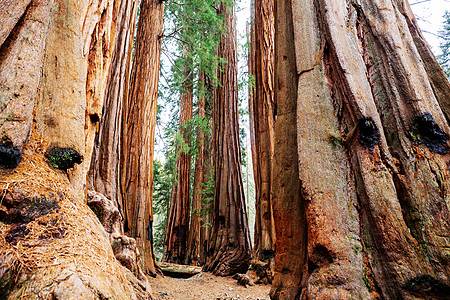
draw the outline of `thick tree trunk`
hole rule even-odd
[[[308,230],[308,276],[297,293],[306,298],[326,298],[441,299],[447,296],[450,289],[448,251],[449,221],[448,189],[449,163],[448,145],[449,127],[445,116],[439,105],[445,101],[442,97],[450,92],[445,84],[440,84],[438,89],[435,60],[428,57],[422,61],[418,48],[423,50],[424,44],[405,1],[364,0],[357,4],[342,5],[340,1],[329,0],[303,1],[292,2],[293,29],[295,38],[296,71],[298,82],[297,114],[299,169],[302,191],[305,198]],[[290,5],[289,1],[277,1],[282,5]],[[277,39],[286,39],[280,34]],[[424,62],[433,65],[425,67]]]
[[[24,158],[15,170],[0,170],[2,202],[0,217],[0,279],[2,283],[0,290],[3,299],[105,299],[109,298],[122,299],[151,299],[150,294],[144,290],[140,283],[129,270],[119,264],[115,258],[108,239],[102,226],[93,212],[73,194],[73,185],[67,180],[65,172],[50,167],[43,151],[50,143],[40,136],[33,130],[30,138],[24,149]]]
[[[122,128],[122,110],[124,99],[128,96],[128,92],[135,27],[138,4],[134,1],[128,0],[122,0],[120,4],[117,21],[116,41],[112,55],[111,66],[109,72],[104,106],[98,132],[95,138],[94,149],[88,181],[88,187],[102,194],[115,203],[122,215],[124,214],[122,200],[120,190],[120,164]]]
[[[306,261],[306,223],[304,201],[301,195],[301,188],[298,171],[298,159],[296,138],[297,132],[295,125],[296,121],[297,97],[297,76],[295,66],[294,34],[292,27],[292,17],[290,1],[275,1],[275,8],[276,23],[275,30],[275,104],[277,108],[275,118],[275,141],[272,179],[272,194],[276,236],[276,245],[274,279],[271,294],[272,299],[293,299],[298,298]]]
[[[450,98],[450,83],[439,63],[433,53],[430,47],[424,38],[410,7],[406,2],[402,5],[399,5],[398,9],[403,14],[407,16],[405,19],[408,25],[410,33],[413,39],[414,43],[421,58],[430,81],[432,87],[441,108],[447,119],[447,122],[450,122],[450,101],[446,100]]]
[[[271,194],[272,179],[271,179],[274,144],[274,39],[275,32],[274,25],[274,13],[273,0],[255,0],[251,37],[251,73],[254,77],[254,87],[252,91],[250,109],[251,142],[255,182],[256,207],[254,245],[254,257],[261,259],[268,259],[274,255],[275,245],[275,228],[273,222],[273,212]]]
[[[111,50],[115,36],[116,20],[113,16],[115,1],[101,1],[85,2],[68,1],[56,4],[52,12],[54,16],[51,22],[47,42],[54,46],[46,48],[39,96],[35,112],[36,126],[38,133],[51,142],[48,155],[67,148],[71,149],[71,159],[77,161],[80,165],[68,172],[70,180],[74,186],[79,199],[85,198],[85,190],[86,177],[90,162],[95,132],[100,118],[104,97],[106,82],[106,75],[109,67]],[[67,48],[73,49],[73,51],[60,51]],[[61,80],[70,76],[71,80]]]
[[[93,117],[102,106],[110,55],[115,35],[114,1],[29,1],[23,9],[21,0],[7,12],[2,10],[2,16],[10,28],[0,32],[3,44],[1,50],[0,71],[9,69],[12,73],[0,75],[6,91],[18,88],[3,109],[22,108],[13,110],[20,114],[20,121],[7,128],[3,127],[4,142],[2,158],[4,168],[0,168],[0,192],[2,196],[0,207],[0,277],[2,298],[13,299],[23,298],[32,299],[101,299],[108,298],[127,299],[150,298],[130,272],[116,261],[104,230],[97,218],[85,204],[84,188],[95,126],[100,117]],[[13,73],[20,86],[8,87]],[[23,160],[17,165],[17,159],[23,149]],[[21,78],[28,78],[27,82],[20,82]],[[30,126],[32,119],[35,126]]]
[[[191,156],[188,150],[183,149],[183,145],[177,145],[176,173],[174,186],[172,190],[172,194],[167,223],[165,240],[164,245],[165,245],[163,261],[179,264],[183,263],[186,257],[187,243],[189,229],[190,205],[190,188],[191,166]],[[185,65],[185,72],[184,81],[182,85],[179,118],[179,128],[178,132],[183,138],[183,142],[191,146],[187,135],[187,131],[184,127],[186,123],[192,120],[193,110],[193,80],[191,66]]]
[[[234,7],[227,7],[222,2],[219,6],[219,14],[223,15],[225,24],[227,29],[225,35],[221,37],[218,50],[218,55],[227,61],[218,75],[219,85],[216,89],[214,97],[213,132],[214,165],[215,169],[214,202],[214,216],[210,247],[208,251],[208,260],[205,270],[210,271],[217,275],[226,276],[239,272],[243,273],[247,271],[251,256],[251,248],[241,172],[241,157],[239,141],[237,78],[237,63],[235,17]]]
[[[205,160],[204,159],[204,146],[205,134],[202,126],[199,126],[197,133],[197,157],[195,161],[192,204],[191,207],[191,217],[190,221],[185,264],[192,265],[190,264],[197,265],[199,261],[200,239],[200,233],[202,213],[202,193],[204,181],[203,180]],[[198,81],[201,90],[199,92],[197,115],[204,125],[205,117],[205,101],[206,95],[204,87],[205,81],[205,76],[204,72],[200,72]]]
[[[0,32],[0,151],[0,165],[7,168],[15,168],[20,160],[23,147],[27,141],[30,134],[36,98],[42,75],[42,66],[47,38],[49,30],[52,0],[42,1],[9,1],[0,3],[0,21],[2,25]]]
[[[135,238],[141,255],[144,270],[147,274],[156,275],[156,270],[152,248],[152,225],[153,221],[152,196],[154,137],[156,116],[160,59],[164,4],[157,0],[146,0],[141,2],[140,15],[137,31],[135,54],[131,75],[129,95],[124,104],[123,111],[121,166],[121,190],[125,216],[124,229],[131,237]]]

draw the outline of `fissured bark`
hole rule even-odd
[[[136,240],[137,246],[141,254],[144,272],[151,275],[156,275],[156,269],[152,247],[152,227],[153,219],[152,196],[153,166],[154,139],[155,131],[161,45],[161,39],[163,24],[164,3],[157,0],[147,0],[141,2],[139,22],[137,29],[135,54],[131,73],[129,93],[123,108],[122,128],[121,175],[121,186],[122,200],[124,207],[124,231]]]
[[[208,257],[205,270],[210,271],[217,275],[226,276],[239,272],[243,273],[247,272],[251,256],[251,248],[241,172],[241,160],[239,139],[237,77],[237,50],[235,22],[235,8],[221,3],[217,12],[224,16],[224,22],[227,28],[219,43],[218,55],[226,60],[218,76],[219,85],[214,91],[213,132],[214,178],[214,201],[213,224],[211,240],[208,251]]]
[[[163,261],[180,264],[184,262],[186,254],[189,231],[189,222],[191,209],[190,192],[191,162],[191,156],[189,152],[182,149],[182,145],[177,145],[176,171],[175,180],[172,192],[165,236]],[[183,142],[190,146],[187,128],[183,128],[192,120],[193,108],[193,88],[192,65],[188,60],[185,65],[184,78],[181,90],[181,96],[179,116],[179,128],[178,132],[183,138]],[[188,53],[186,48],[184,51],[185,59]]]
[[[449,226],[448,187],[449,164],[448,143],[449,129],[443,97],[449,93],[448,84],[438,84],[439,75],[437,62],[426,49],[407,2],[370,0],[344,5],[339,1],[329,0],[277,1],[278,6],[291,6],[296,60],[296,79],[298,83],[297,106],[297,137],[299,178],[305,203],[307,230],[307,273],[298,289],[297,298],[325,298],[440,299],[449,293],[448,245]],[[278,34],[277,40],[289,37]]]

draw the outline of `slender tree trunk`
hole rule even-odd
[[[177,145],[176,173],[174,186],[172,193],[168,218],[167,222],[165,241],[165,247],[163,261],[176,263],[180,264],[184,263],[187,251],[187,242],[189,230],[190,200],[191,155],[188,150],[183,149],[183,145]],[[185,72],[184,81],[182,85],[179,118],[179,128],[178,132],[183,138],[183,142],[190,146],[186,128],[184,128],[187,122],[192,121],[193,109],[193,85],[192,68],[188,63],[185,67]]]
[[[197,136],[197,145],[198,147],[197,151],[198,155],[195,161],[193,189],[193,194],[191,214],[186,255],[185,264],[192,265],[190,264],[197,265],[199,260],[200,240],[200,230],[202,214],[201,200],[203,187],[202,186],[204,175],[203,171],[205,163],[204,158],[204,144],[205,136],[203,128],[204,121],[206,121],[205,116],[205,101],[206,93],[204,88],[205,80],[205,76],[204,72],[200,72],[198,81],[201,90],[199,92],[197,117],[202,121],[202,125],[198,127]]]
[[[122,128],[122,108],[128,92],[135,27],[138,4],[134,1],[128,0],[121,0],[117,22],[116,42],[112,55],[111,65],[108,76],[108,80],[105,99],[105,103],[103,108],[101,122],[95,139],[94,148],[88,181],[89,188],[94,190],[104,195],[115,203],[122,215],[124,214],[120,190],[120,164]]]
[[[251,140],[253,164],[254,168],[256,204],[254,254],[256,258],[265,259],[273,256],[275,248],[275,229],[273,221],[273,212],[271,194],[272,178],[271,178],[274,147],[274,45],[274,13],[273,0],[255,0],[254,6],[254,18],[252,23],[251,44],[251,73],[254,78],[254,87],[252,91],[250,107]]]
[[[301,185],[299,179],[297,145],[296,141],[297,133],[296,123],[297,97],[297,77],[295,65],[294,33],[292,27],[291,1],[275,1],[275,8],[276,23],[275,32],[275,104],[277,108],[275,114],[275,140],[272,179],[272,194],[276,236],[276,246],[274,278],[270,294],[272,299],[294,299],[298,298],[306,261],[307,234],[304,201],[301,195]]]
[[[214,101],[213,126],[213,140],[215,177],[214,196],[214,216],[211,242],[208,252],[208,262],[205,269],[217,275],[226,276],[239,272],[243,273],[247,271],[251,255],[251,249],[243,187],[241,169],[241,157],[239,141],[237,78],[237,63],[235,17],[234,7],[229,7],[219,4],[219,14],[223,15],[227,29],[219,44],[218,55],[227,61],[218,75],[219,85],[215,90]]]
[[[201,203],[200,235],[199,253],[200,265],[205,265],[206,263],[207,255],[211,239],[212,219],[214,192],[208,193],[208,185],[212,183],[213,178],[212,163],[213,156],[212,155],[212,136],[204,134],[203,156],[202,177],[200,186],[204,185],[204,190],[202,190]],[[207,127],[212,129],[212,102],[213,88],[210,81],[206,75],[205,78],[205,116],[208,121]]]
[[[426,49],[406,1],[367,0],[345,6],[341,2],[332,0],[293,1],[291,14],[295,39],[296,71],[298,83],[297,110],[299,173],[303,195],[305,199],[308,230],[307,273],[297,295],[306,298],[324,298],[441,299],[448,296],[450,279],[449,259],[447,254],[450,224],[448,199],[448,145],[449,127],[444,113],[446,108],[438,106],[449,92],[447,84],[440,84],[435,80],[440,79],[436,60],[426,53],[419,54],[419,50]],[[282,43],[286,36],[277,35],[277,41]],[[289,1],[278,1],[279,5],[290,5]]]
[[[152,225],[153,221],[152,200],[152,187],[153,175],[152,170],[158,89],[161,43],[164,4],[156,0],[146,0],[141,2],[140,15],[137,31],[135,53],[131,75],[129,93],[123,108],[122,131],[121,176],[121,190],[125,216],[124,231],[136,240],[141,255],[144,271],[148,274],[155,275],[156,271],[152,246]]]
[[[13,97],[7,96],[4,110],[13,109],[19,119],[13,125],[2,128],[3,141],[2,166],[0,170],[0,192],[2,196],[0,207],[0,277],[2,298],[15,299],[23,298],[36,299],[102,299],[107,298],[132,299],[137,297],[136,289],[142,291],[132,273],[121,266],[115,259],[108,240],[98,219],[86,205],[83,187],[86,183],[86,172],[92,152],[91,148],[94,128],[100,117],[92,117],[102,105],[111,52],[113,48],[115,22],[114,13],[117,9],[114,1],[33,1],[18,1],[6,11],[2,7],[0,16],[8,27],[0,32],[1,49],[0,72],[2,91],[14,90]],[[150,299],[150,294],[140,293],[143,298]],[[15,75],[18,81],[11,80]],[[22,160],[17,164],[22,153]]]
[[[202,216],[200,222],[200,234],[199,253],[200,265],[205,265],[207,261],[208,250],[210,246],[211,240],[212,223],[213,203],[213,192],[212,195],[204,194],[201,200],[201,212]],[[204,152],[203,183],[207,184],[212,175],[212,143],[211,139],[205,139]],[[207,199],[210,197],[211,201]]]

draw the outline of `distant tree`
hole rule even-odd
[[[214,7],[223,1],[208,0],[204,1],[194,0],[183,0],[178,2],[168,2],[166,11],[167,25],[163,36],[165,48],[163,50],[168,60],[172,63],[171,70],[165,74],[163,82],[165,94],[163,93],[165,103],[172,108],[173,113],[178,110],[180,115],[176,138],[177,146],[177,171],[173,185],[173,194],[168,219],[164,260],[181,263],[185,261],[196,262],[199,255],[199,249],[201,225],[201,186],[204,182],[204,175],[199,171],[204,169],[208,160],[203,160],[204,145],[210,131],[206,130],[210,123],[211,113],[202,115],[205,109],[206,102],[211,102],[205,96],[210,97],[204,82],[214,86],[216,82],[216,70],[222,59],[215,52],[221,35],[224,30],[223,17],[217,14]],[[192,163],[191,155],[198,156],[192,183],[190,172]],[[192,102],[193,98],[197,100],[197,115],[191,121],[193,108]],[[186,100],[190,100],[190,117],[186,120]],[[203,133],[195,136],[195,131]],[[193,193],[189,192],[190,188],[194,188]],[[192,224],[193,232],[189,232]],[[169,126],[174,122],[168,122]],[[190,209],[192,205],[192,214]]]
[[[239,140],[238,103],[237,52],[235,6],[222,3],[218,6],[218,13],[223,16],[226,29],[225,34],[221,37],[217,54],[226,61],[218,72],[218,85],[214,92],[213,117],[214,195],[213,226],[205,270],[210,271],[217,275],[225,276],[240,272],[246,272],[250,263],[251,253],[251,248],[243,186],[241,168],[241,153]]]
[[[164,243],[167,221],[167,214],[171,197],[172,187],[174,179],[175,156],[175,150],[171,144],[166,150],[163,163],[157,159],[154,160],[153,202],[154,214],[159,216],[154,224],[153,229],[154,235],[153,244],[156,257],[161,260],[164,249]]]
[[[186,255],[184,259],[184,263],[197,265],[199,260],[200,240],[200,234],[202,211],[201,206],[203,175],[203,170],[205,163],[204,159],[205,133],[205,129],[203,125],[207,120],[205,117],[205,103],[206,93],[199,93],[197,112],[198,120],[202,123],[197,128],[197,156],[195,160],[195,164],[193,184],[191,216],[188,235]],[[199,83],[205,84],[205,75],[202,71],[199,75]]]
[[[186,47],[183,52],[184,70],[184,74],[180,92],[181,98],[179,112],[179,123],[178,132],[181,140],[177,147],[176,169],[175,180],[172,190],[169,212],[167,222],[163,261],[182,264],[185,258],[189,230],[190,208],[191,203],[190,198],[191,160],[190,148],[191,144],[188,135],[187,125],[192,120],[193,112],[193,77],[192,60],[189,59],[190,51]]]

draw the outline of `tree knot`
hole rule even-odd
[[[446,154],[447,152],[446,145],[447,137],[434,120],[433,116],[427,112],[420,116],[416,116],[410,126],[409,131],[409,136],[413,142],[427,146],[430,151],[440,154]]]

